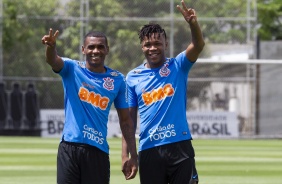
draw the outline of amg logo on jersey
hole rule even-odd
[[[167,84],[163,87],[161,87],[157,89],[155,89],[149,92],[144,92],[142,95],[143,102],[148,106],[149,105],[153,103],[161,100],[167,98],[165,97],[173,96],[175,91],[171,84]]]

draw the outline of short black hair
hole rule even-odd
[[[144,25],[140,30],[138,34],[139,35],[140,43],[142,43],[142,42],[146,37],[149,38],[152,33],[158,33],[159,38],[160,36],[160,34],[164,34],[165,40],[167,37],[166,38],[166,34],[165,30],[158,24],[156,23],[152,23],[151,21],[151,23]]]
[[[104,37],[105,38],[106,46],[108,46],[108,41],[106,35],[104,33],[97,31],[91,31],[87,33],[84,38],[84,44],[85,42],[87,37]]]

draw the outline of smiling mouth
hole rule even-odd
[[[91,56],[92,61],[93,60],[97,60],[100,59],[100,56]]]
[[[160,54],[156,53],[153,53],[148,55],[151,57],[156,57]]]

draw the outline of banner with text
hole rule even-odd
[[[187,112],[187,118],[189,123],[189,127],[193,138],[234,138],[239,137],[238,119],[236,113],[230,112]],[[41,123],[41,130],[42,128],[41,135],[43,137],[61,137],[64,125],[64,109],[43,109],[40,111]],[[116,110],[111,110],[109,115],[108,124],[108,137],[120,137],[121,132],[119,124],[119,119]],[[137,126],[137,135],[139,132],[139,126]]]
[[[44,137],[61,137],[64,125],[65,117],[64,113],[64,109],[41,109],[40,111],[41,125],[41,136]],[[108,119],[108,137],[116,137],[121,135],[121,133],[119,123],[119,119],[116,110],[111,110]]]
[[[190,131],[191,133],[193,138],[234,138],[239,137],[239,124],[237,116],[237,114],[233,112],[189,112],[187,113],[187,117],[189,124]]]

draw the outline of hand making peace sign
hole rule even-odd
[[[182,8],[178,5],[177,4],[177,9],[181,12],[183,16],[188,23],[192,23],[196,22],[197,19],[195,10],[191,8],[187,8],[186,4],[185,4],[184,0],[181,1],[182,7]]]
[[[59,32],[57,29],[56,32],[55,31],[54,36],[53,34],[52,36],[53,32],[52,28],[50,28],[49,33],[49,35],[44,35],[42,38],[42,43],[47,45],[51,47],[54,47],[55,46],[57,37],[58,37]]]

